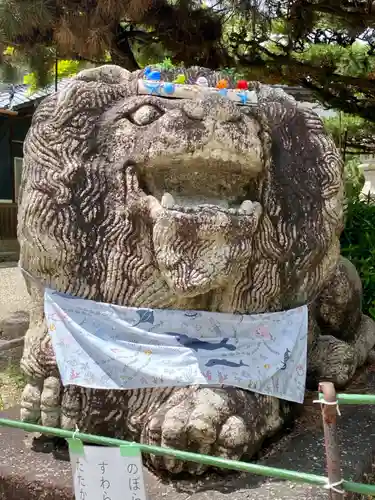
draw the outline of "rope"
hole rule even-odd
[[[345,491],[341,489],[337,488],[337,486],[339,486],[343,484],[344,483],[344,479],[340,479],[342,480],[333,483],[329,483],[329,482],[324,486],[323,487],[324,489],[332,491],[342,495],[346,494],[345,493]]]
[[[324,400],[325,399],[320,399],[316,400],[313,400],[314,405],[316,403],[322,405],[332,406],[336,406],[337,412],[338,415],[341,416],[341,414],[338,402],[337,400],[333,402],[329,402]]]
[[[79,433],[80,432],[78,427],[76,423],[75,428],[75,430],[72,435],[72,439],[74,440],[78,438],[76,438],[77,433]]]

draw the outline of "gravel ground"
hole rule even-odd
[[[12,314],[21,312],[28,313],[30,309],[31,303],[24,281],[16,263],[0,263],[0,321],[6,319]],[[9,350],[0,353],[0,410],[8,408],[18,403],[20,398],[24,383],[22,375],[19,368],[19,361],[22,354],[22,347]]]
[[[19,404],[22,392],[25,385],[25,380],[19,366],[19,360],[22,353],[22,349],[19,349],[12,352],[8,351],[8,356],[0,358],[0,411],[10,408]]]
[[[4,319],[11,313],[19,311],[29,311],[31,305],[30,300],[24,281],[16,263],[0,263],[0,319]]]

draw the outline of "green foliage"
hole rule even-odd
[[[340,145],[342,141],[344,134],[346,130],[348,136],[353,137],[358,137],[362,134],[364,129],[370,128],[375,131],[373,124],[369,123],[361,117],[345,114],[344,113],[339,116],[324,118],[324,122],[325,128],[332,136],[336,144],[336,145]]]
[[[43,82],[40,81],[39,74],[35,72],[30,73],[24,76],[23,81],[26,84],[30,86],[30,94],[38,90],[38,88],[43,87],[54,82],[55,78],[55,70],[56,72],[55,64],[50,64],[45,74],[45,78]],[[88,66],[85,62],[73,60],[59,60],[57,65],[58,75],[58,80],[71,77],[75,75],[82,69]]]
[[[231,68],[225,67],[227,68],[223,68],[222,70],[224,74],[228,75],[228,78],[230,78],[234,80],[235,81],[245,79],[245,76],[244,72],[237,68]]]
[[[161,63],[155,64],[153,66],[160,69],[160,70],[164,70],[166,71],[174,69],[176,67],[172,62],[171,58],[167,57],[165,57]]]
[[[8,63],[3,63],[0,68],[0,82],[5,83],[15,83],[21,80],[22,78],[22,72],[20,69],[13,65]]]
[[[365,177],[361,169],[358,168],[360,163],[361,163],[358,157],[355,157],[345,162],[344,172],[345,186],[345,192],[347,200],[355,200],[359,198],[362,190],[365,183]]]
[[[143,68],[153,63],[153,61],[159,61],[168,58],[168,53],[162,45],[161,43],[151,43],[147,45],[135,41],[132,45],[132,49],[136,60],[139,66]]]
[[[366,153],[373,153],[375,150],[375,124],[358,116],[342,113],[339,115],[323,119],[326,131],[331,134],[337,147],[348,152],[357,153],[361,152]]]
[[[369,197],[365,199],[355,199],[349,200],[346,212],[346,221],[345,228],[341,236],[341,253],[351,261],[355,266],[361,278],[363,286],[363,312],[375,319],[375,200]]]
[[[335,108],[375,121],[375,59],[373,29],[375,22],[375,11],[370,9],[365,1],[350,2],[350,9],[342,2],[326,0],[313,1],[297,0],[257,0],[253,2],[230,2],[223,0],[214,3],[203,0],[159,0],[154,4],[130,0],[126,2],[103,0],[88,2],[81,0],[64,0],[59,8],[42,0],[0,0],[0,50],[7,46],[12,46],[23,55],[30,73],[36,74],[29,78],[32,87],[40,87],[51,81],[50,73],[53,56],[57,52],[62,59],[84,59],[99,64],[108,53],[114,62],[132,70],[166,58],[162,64],[171,65],[184,61],[186,66],[199,65],[215,69],[229,68],[235,79],[243,77],[271,84],[282,83],[307,86],[324,102]],[[0,78],[11,79],[13,67],[0,54],[0,64],[8,65]]]
[[[22,81],[24,75],[27,71],[27,66],[24,61],[23,58],[19,58],[18,55],[13,47],[6,47],[0,54],[0,82],[9,83],[18,83]]]
[[[324,102],[335,108],[375,121],[375,60],[373,38],[368,27],[372,28],[375,21],[375,13],[366,12],[365,2],[356,3],[349,26],[339,4],[328,8],[329,0],[316,2],[295,0],[241,2],[229,2],[222,0],[213,4],[202,0],[159,0],[151,9],[148,2],[99,0],[93,4],[89,2],[66,0],[62,9],[55,9],[41,0],[30,2],[23,0],[0,0],[0,50],[10,45],[23,55],[22,77],[25,61],[28,75],[26,79],[33,90],[53,82],[53,62],[56,52],[63,59],[87,60],[101,65],[109,53],[114,62],[132,70],[164,59],[160,66],[167,69],[182,62],[187,66],[199,65],[215,69],[225,69],[233,79],[257,80],[269,84],[286,84],[307,86]],[[2,58],[0,52],[0,66],[4,65],[0,80],[19,80],[18,64],[8,64],[13,55],[6,55]],[[72,76],[73,71],[61,76]]]
[[[375,132],[375,128],[373,124],[359,117],[341,114],[341,116],[325,118],[324,121],[325,130],[332,136],[337,147],[343,150],[347,145],[351,146],[362,143],[366,137],[372,136]],[[365,182],[365,178],[363,172],[359,167],[361,162],[359,156],[351,156],[345,162],[344,170],[345,190],[347,199],[353,200],[359,197]],[[343,144],[346,140],[347,144]]]
[[[363,287],[363,312],[375,319],[375,199],[369,196],[365,198],[361,193],[365,180],[363,172],[358,167],[360,163],[359,157],[355,157],[345,162],[344,168],[345,190],[346,193],[345,228],[341,236],[341,253],[351,261],[355,266],[361,278]]]
[[[296,59],[304,63],[308,63],[316,67],[327,68],[334,70],[337,74],[348,75],[355,77],[362,77],[367,76],[370,72],[374,70],[375,64],[375,57],[369,55],[369,51],[370,47],[365,43],[355,42],[352,46],[345,47],[335,44],[309,44],[303,52],[295,54]]]

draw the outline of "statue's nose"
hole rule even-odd
[[[227,98],[215,94],[200,97],[199,98],[185,101],[182,108],[188,117],[197,120],[203,120],[207,118],[211,118],[217,121],[225,123],[226,122],[232,122],[237,121],[241,118],[241,113],[236,104],[235,104]]]

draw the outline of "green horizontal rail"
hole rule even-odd
[[[336,396],[339,405],[360,405],[375,404],[375,395],[365,394],[338,393]],[[324,401],[324,397],[322,393],[319,393],[319,399]]]
[[[4,426],[14,428],[21,429],[28,432],[38,432],[55,436],[67,439],[74,437],[84,442],[108,446],[137,445],[142,452],[151,454],[172,456],[181,460],[199,463],[214,467],[234,470],[301,483],[306,483],[322,487],[327,486],[327,479],[326,477],[313,474],[282,469],[255,464],[204,455],[175,449],[143,444],[134,443],[113,438],[88,434],[61,429],[42,426],[8,419],[0,418],[0,426]],[[366,495],[375,496],[375,485],[373,485],[344,481],[340,487],[346,491]]]

